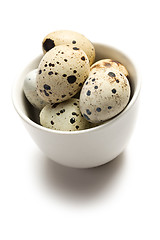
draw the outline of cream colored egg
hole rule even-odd
[[[67,44],[71,44],[75,47],[79,47],[80,48],[85,52],[88,57],[90,64],[91,65],[92,65],[95,59],[95,49],[92,43],[83,35],[79,33],[73,31],[65,30],[58,30],[60,31],[55,31],[51,33],[50,33],[43,39],[42,46],[44,53],[45,53],[55,46]]]
[[[114,117],[124,109],[129,101],[130,95],[130,86],[128,80],[125,75],[118,71],[114,69],[107,69],[105,72],[103,69],[94,72],[85,82],[81,91],[80,98],[80,109],[83,116],[89,121],[95,123],[102,122],[109,119]]]
[[[63,131],[76,131],[85,129],[93,127],[94,125],[85,120],[81,114],[80,110],[79,109],[79,100],[77,99],[72,98],[64,102],[55,104],[49,104],[45,106],[42,110],[40,114],[40,121],[41,125],[47,128]]]
[[[23,90],[26,97],[29,102],[36,108],[40,110],[48,103],[44,101],[39,97],[38,93],[37,95],[36,84],[36,77],[38,73],[38,69],[33,69],[35,70],[30,71],[26,76],[24,80],[23,86]]]
[[[70,45],[60,45],[53,48],[44,55],[40,63],[38,68],[37,81],[37,91],[40,97],[44,100],[50,103],[55,103],[64,101],[70,98],[76,94],[81,88],[84,82],[87,78],[89,74],[90,68],[89,61],[87,56],[83,50],[77,47]]]
[[[111,70],[112,68],[117,70],[121,72],[127,77],[129,74],[125,66],[120,63],[120,62],[110,59],[103,59],[101,60],[100,60],[96,62],[91,66],[90,70],[90,74],[93,74],[94,72],[99,70],[100,69],[105,69],[103,70],[109,69]]]

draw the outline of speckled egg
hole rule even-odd
[[[89,61],[87,56],[83,50],[77,47],[70,45],[60,45],[53,48],[44,55],[40,63],[38,68],[37,83],[37,91],[40,97],[44,100],[50,103],[56,103],[64,101],[70,98],[76,94],[81,88],[84,82],[87,78],[89,74],[90,68]]]
[[[73,98],[61,103],[51,104],[46,105],[41,111],[40,114],[40,122],[42,126],[52,129],[56,130],[67,131],[76,131],[85,129],[90,128],[94,126],[93,124],[85,120],[81,114],[80,110],[79,109],[79,100]]]
[[[95,71],[85,82],[81,91],[80,98],[80,108],[81,112],[86,119],[87,120],[94,123],[102,122],[111,118],[115,116],[123,110],[126,106],[129,100],[130,96],[130,86],[128,80],[125,75],[115,69],[111,71],[108,68],[106,71],[102,70]]]
[[[83,35],[79,33],[73,31],[65,30],[58,30],[60,31],[55,31],[51,33],[48,34],[44,39],[42,43],[42,47],[44,52],[45,53],[55,46],[67,44],[71,44],[75,47],[79,47],[80,48],[85,52],[88,57],[90,64],[91,65],[92,65],[95,59],[95,49],[92,43]]]
[[[38,69],[33,69],[35,70],[30,71],[26,76],[24,80],[23,89],[25,95],[29,102],[36,108],[40,110],[48,103],[46,102],[41,99],[37,93],[36,78],[38,71]]]
[[[93,74],[94,72],[99,70],[100,69],[105,69],[103,70],[109,69],[111,70],[112,68],[117,70],[121,72],[127,77],[129,74],[125,66],[120,63],[120,62],[110,59],[103,59],[101,60],[100,60],[96,62],[91,66],[90,70],[90,74]]]

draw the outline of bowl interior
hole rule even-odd
[[[22,117],[28,119],[28,118],[38,124],[39,124],[39,111],[34,108],[27,100],[24,95],[23,90],[23,85],[24,79],[27,73],[32,70],[38,67],[40,61],[43,55],[42,54],[39,56],[31,62],[30,63],[24,70],[21,75],[19,79],[14,86],[13,91],[13,102],[15,107],[17,111],[20,115]],[[134,65],[128,57],[118,50],[106,45],[96,43],[94,44],[96,51],[96,59],[95,61],[102,59],[110,58],[117,61],[121,62],[127,69],[129,73],[129,79],[131,87],[131,96],[130,101],[127,107],[128,109],[133,99],[133,98],[137,90],[138,84],[138,79],[137,72]]]

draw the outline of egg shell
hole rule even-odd
[[[45,53],[55,46],[67,44],[71,44],[75,47],[79,47],[80,48],[85,52],[88,57],[90,64],[91,65],[92,65],[95,59],[95,49],[92,43],[83,35],[79,33],[73,31],[65,30],[58,30],[60,31],[55,31],[51,33],[50,33],[43,39],[42,46],[44,53]]]
[[[41,110],[40,115],[40,122],[42,126],[52,129],[56,130],[67,131],[76,131],[86,129],[94,126],[96,126],[91,123],[85,120],[81,114],[79,107],[79,100],[77,99],[72,98],[64,102],[55,104],[49,104],[47,105]]]
[[[104,121],[109,119],[115,116],[123,110],[126,106],[129,100],[130,96],[130,86],[128,80],[125,75],[115,69],[111,71],[108,68],[106,71],[102,70],[99,70],[93,74],[89,76],[89,77],[84,84],[81,91],[80,98],[80,108],[81,112],[86,119],[91,122],[96,123]]]
[[[37,81],[37,91],[40,97],[44,100],[50,103],[55,103],[64,101],[70,98],[76,94],[81,88],[84,82],[89,75],[90,67],[88,57],[82,49],[75,47],[71,45],[60,45],[54,48],[53,48],[44,55],[40,63],[38,68]]]
[[[37,89],[36,78],[38,71],[38,69],[33,69],[35,70],[30,71],[26,76],[24,80],[23,89],[25,95],[29,102],[36,108],[40,110],[48,103],[44,101],[39,97],[39,95],[37,93]]]
[[[111,59],[103,59],[101,60],[100,60],[96,62],[91,66],[90,70],[90,74],[93,74],[94,72],[99,70],[100,69],[104,69],[104,70],[108,69],[112,70],[110,69],[115,69],[119,71],[125,75],[127,77],[129,74],[125,66],[119,62]]]

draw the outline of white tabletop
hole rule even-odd
[[[0,16],[2,25],[0,58],[1,64],[1,89],[0,93],[1,103],[0,133],[1,137],[0,184],[0,239],[7,240],[13,239],[20,240],[45,240],[55,239],[80,240],[85,239],[100,240],[104,239],[114,240],[121,239],[125,240],[160,239],[159,225],[160,221],[160,85],[160,41],[159,26],[160,18],[158,1],[145,2],[141,1],[103,1],[93,2],[82,1],[78,3],[74,1],[56,2],[52,1],[38,2],[29,1],[25,2],[16,0],[5,2],[2,9],[5,14]],[[113,161],[101,167],[84,170],[72,169],[61,166],[48,159],[38,148],[28,134],[12,105],[11,98],[11,86],[27,63],[41,52],[41,43],[44,36],[50,32],[59,29],[70,29],[82,33],[92,41],[109,44],[127,53],[135,59],[142,76],[142,84],[141,99],[138,118],[133,135],[124,152]]]

